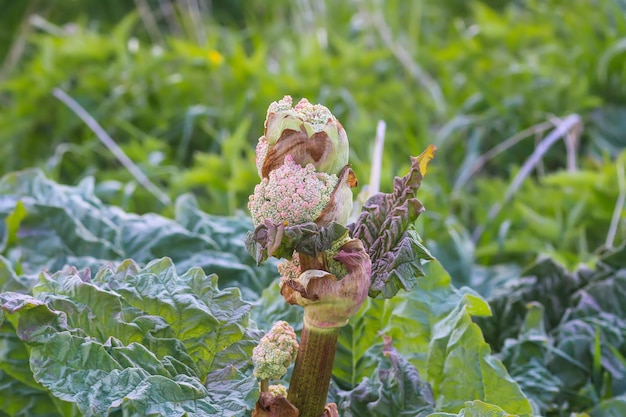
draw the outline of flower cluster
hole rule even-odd
[[[280,321],[275,323],[269,332],[260,340],[259,345],[254,348],[252,359],[254,366],[254,375],[261,380],[275,379],[279,379],[286,374],[288,368],[296,358],[299,346],[293,329],[286,321]]]
[[[277,224],[298,224],[315,221],[320,215],[329,202],[338,181],[337,176],[324,173],[316,172],[315,167],[310,164],[304,167],[297,164],[291,156],[287,155],[282,166],[270,172],[269,178],[265,178],[255,187],[254,194],[250,196],[248,206],[255,226],[268,219]]]
[[[274,396],[280,396],[287,397],[288,393],[286,387],[282,385],[278,384],[276,385],[270,385],[268,391],[268,392]]]
[[[278,271],[281,276],[286,278],[293,279],[297,279],[301,272],[301,269],[299,259],[299,254],[296,252],[294,252],[291,260],[284,260],[277,265]]]

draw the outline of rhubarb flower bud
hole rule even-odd
[[[259,343],[253,350],[252,360],[254,365],[254,375],[261,380],[275,379],[279,379],[286,374],[288,367],[295,361],[299,347],[294,330],[287,322],[283,321],[276,322],[268,333],[262,337]]]
[[[290,154],[284,157],[284,163],[269,173],[269,177],[262,179],[261,183],[255,186],[254,194],[249,197],[248,205],[255,227],[267,220],[271,220],[275,224],[301,224],[313,221],[319,225],[326,225],[334,221],[346,225],[352,208],[352,193],[351,189],[355,184],[354,175],[349,167],[344,167],[339,178],[335,175],[316,171],[312,163],[303,167],[296,163]]]
[[[311,104],[308,100],[303,98],[293,109],[291,96],[286,96],[281,100],[273,103],[269,106],[265,123],[264,135],[259,139],[256,150],[256,164],[260,178],[267,178],[271,172],[284,163],[286,155],[290,155],[294,158],[295,162],[303,167],[309,164],[313,164],[318,172],[338,175],[348,162],[349,148],[347,135],[343,127],[327,108],[320,104]]]
[[[277,265],[277,267],[279,274],[287,279],[297,279],[301,272],[301,268],[299,260],[299,256],[298,252],[294,252],[292,256],[291,260],[284,260]]]
[[[290,154],[284,157],[284,164],[269,173],[269,178],[264,178],[261,183],[255,186],[254,194],[250,196],[248,205],[255,227],[268,218],[276,224],[299,224],[313,221],[319,216],[330,201],[333,192],[338,182],[337,176],[317,172],[312,164],[302,167],[296,163]]]
[[[270,385],[268,391],[271,395],[276,396],[280,396],[287,397],[288,393],[286,387],[280,384],[276,384],[278,385]]]

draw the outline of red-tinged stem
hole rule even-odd
[[[304,322],[298,354],[291,379],[287,398],[299,411],[299,417],[320,417],[324,411],[330,383],[339,332],[339,328],[327,329],[321,329],[310,327]],[[323,253],[314,258],[300,253],[301,272],[312,269],[327,270],[326,259]]]
[[[291,379],[287,398],[300,412],[299,417],[319,417],[324,413],[333,366],[339,332],[339,328],[326,329],[310,328],[305,324],[302,331],[300,345],[297,358]]]

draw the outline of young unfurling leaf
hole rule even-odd
[[[388,194],[379,193],[369,198],[364,205],[363,211],[355,223],[349,225],[351,236],[362,241],[372,261],[372,274],[369,292],[370,298],[381,295],[385,298],[391,298],[401,289],[408,291],[415,285],[417,278],[424,275],[421,265],[433,259],[427,249],[420,243],[420,239],[412,225],[419,215],[424,211],[424,207],[416,197],[430,160],[434,157],[435,147],[431,144],[420,156],[411,158],[411,168],[406,176],[394,179],[394,191]]]

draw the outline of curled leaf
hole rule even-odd
[[[331,195],[330,200],[321,213],[315,220],[315,223],[322,226],[326,226],[332,222],[336,222],[346,225],[353,208],[353,194],[351,189],[357,185],[356,177],[350,166],[346,165],[339,174],[338,182]]]
[[[338,409],[336,403],[328,403],[325,407],[324,411],[321,417],[339,417]]]
[[[255,228],[254,232],[249,232],[246,239],[246,246],[249,252],[259,264],[271,257],[290,259],[295,251],[314,257],[331,248],[336,241],[347,235],[348,231],[346,227],[334,222],[324,226],[320,226],[312,222],[291,226],[286,226],[282,224],[276,224],[268,219]]]
[[[364,205],[363,211],[355,223],[348,226],[352,237],[362,240],[372,262],[372,273],[369,294],[372,298],[381,295],[385,298],[391,298],[401,289],[408,291],[414,286],[418,277],[424,275],[421,265],[433,259],[429,252],[421,243],[418,235],[413,228],[413,223],[425,209],[416,196],[430,161],[434,157],[435,147],[431,144],[419,157],[411,157],[411,167],[409,173],[402,178],[396,177],[394,181],[394,191],[390,193],[379,193],[369,198]]]
[[[289,402],[285,396],[279,395],[274,395],[268,392],[261,392],[260,397],[252,413],[252,417],[298,417],[299,412],[295,406]]]
[[[367,295],[371,270],[371,262],[361,242],[357,239],[352,239],[341,247],[334,259],[344,265],[348,272],[342,279],[338,280],[336,276],[328,272],[314,269],[305,271],[296,279],[285,278],[282,283],[281,292],[288,303],[300,305],[304,308],[304,322],[309,327],[323,329],[343,327],[348,321],[360,308]]]

